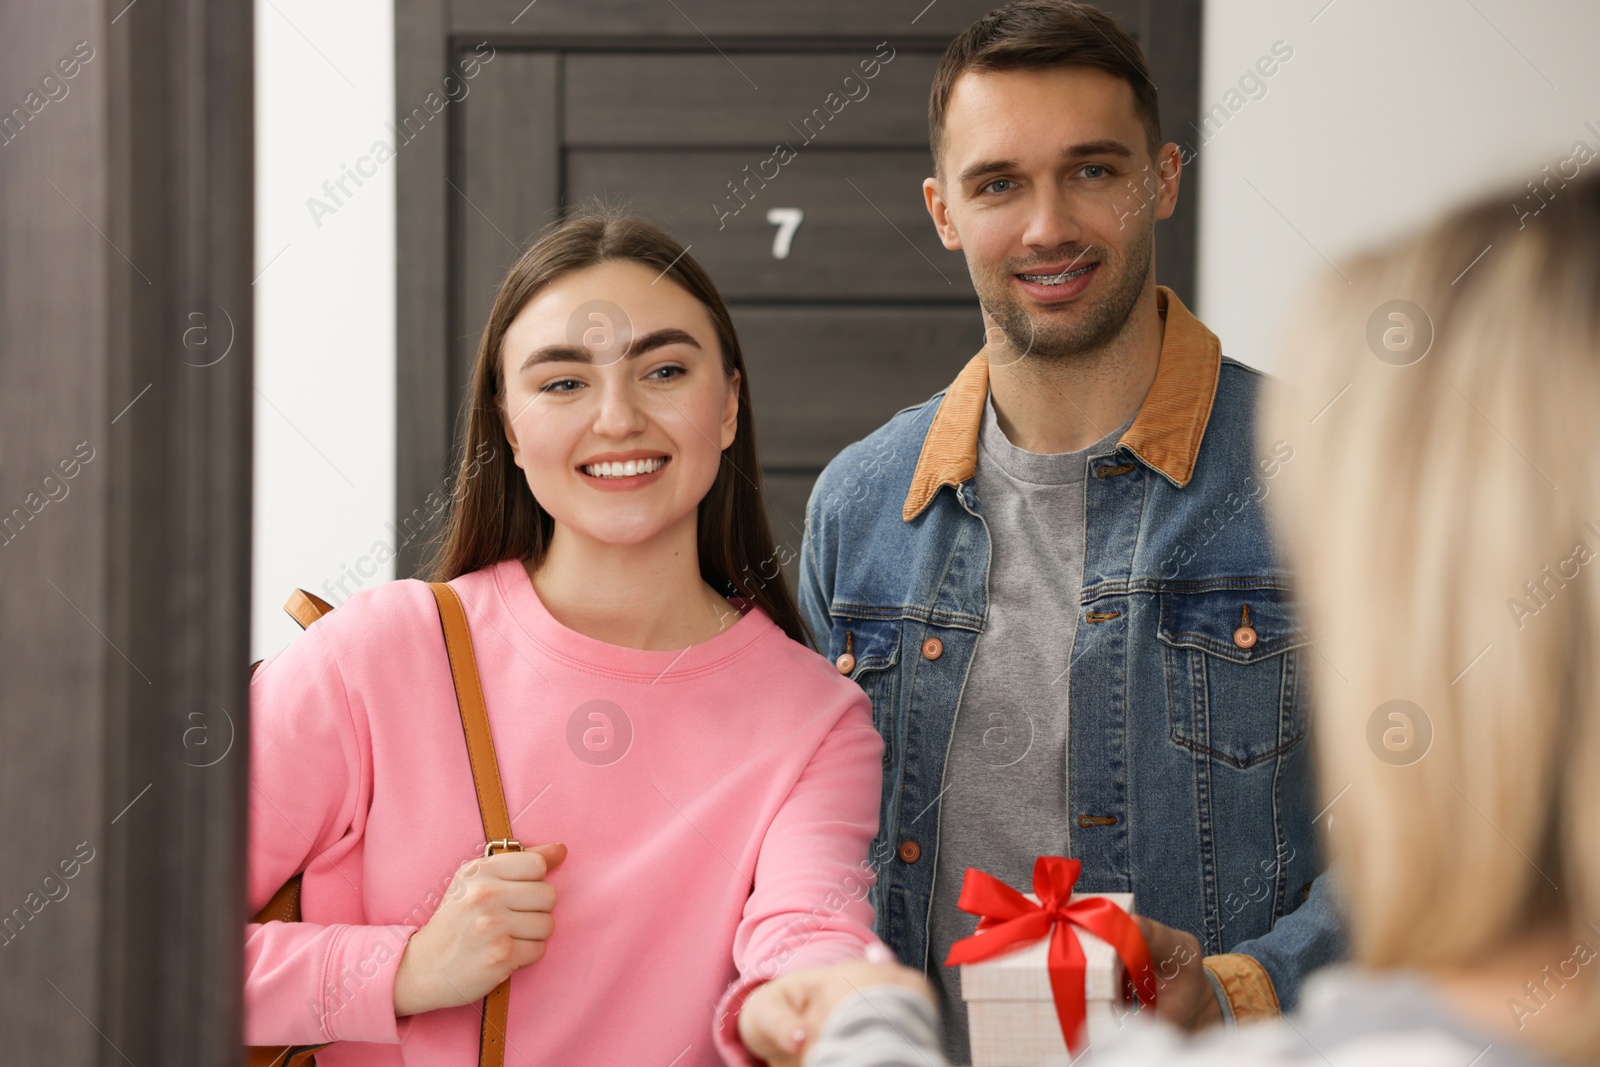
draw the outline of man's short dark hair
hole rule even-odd
[[[1140,45],[1110,15],[1092,5],[1061,0],[1012,0],[972,24],[948,45],[935,74],[929,102],[930,150],[938,173],[947,105],[957,79],[966,72],[1040,71],[1073,66],[1095,66],[1126,81],[1133,91],[1136,112],[1144,125],[1150,156],[1155,157],[1162,143],[1157,92]]]

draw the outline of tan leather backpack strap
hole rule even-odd
[[[464,607],[455,591],[446,583],[429,583],[438,605],[486,839],[494,852],[508,850],[494,847],[511,841],[510,821]]]
[[[296,874],[283,884],[270,900],[250,921],[256,923],[276,922],[297,922],[301,920],[300,898],[302,883],[302,874]]]
[[[333,606],[320,598],[302,589],[296,589],[289,597],[283,606],[285,611],[304,629],[309,627],[315,621],[333,610]]]
[[[510,821],[464,607],[455,591],[446,583],[429,583],[438,607],[487,844],[486,855],[504,851],[521,851],[521,846],[511,835]],[[509,978],[486,996],[483,1006],[483,1019],[480,1035],[480,1067],[503,1067],[509,1009]]]

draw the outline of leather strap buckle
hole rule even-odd
[[[484,853],[485,858],[501,852],[518,852],[523,851],[523,846],[516,839],[501,839],[487,842]]]

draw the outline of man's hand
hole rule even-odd
[[[1190,1031],[1221,1022],[1222,1012],[1212,984],[1204,970],[1199,942],[1194,935],[1164,925],[1142,916],[1133,916],[1147,943],[1156,975],[1158,999],[1156,1009],[1157,1017]]]
[[[889,984],[903,985],[932,996],[928,983],[919,972],[895,963],[856,961],[792,972],[766,982],[751,993],[739,1010],[739,1034],[748,1051],[776,1067],[798,1067],[805,1049],[815,1039],[830,1012],[844,998],[867,987]]]

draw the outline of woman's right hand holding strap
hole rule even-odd
[[[557,843],[470,859],[457,870],[438,910],[408,939],[393,986],[396,1017],[467,1004],[482,999],[518,970],[542,959],[553,928],[553,909],[557,893],[545,876],[566,858],[566,845]]]

